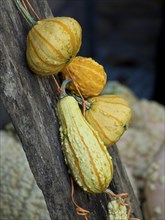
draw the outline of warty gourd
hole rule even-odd
[[[113,166],[112,159],[107,150],[105,146],[101,140],[98,134],[85,119],[82,114],[77,102],[72,96],[66,96],[66,94],[61,96],[61,98],[57,104],[57,114],[61,125],[60,128],[60,132],[62,148],[65,158],[66,163],[69,168],[69,170],[77,184],[85,191],[93,193],[100,193],[104,192],[109,185],[112,179],[113,175]],[[63,84],[65,88],[66,79]]]
[[[114,200],[113,200],[109,202],[108,205],[108,216],[107,220],[128,220],[128,217],[127,210],[126,206],[121,205],[118,201]]]
[[[165,219],[165,171],[165,143],[163,143],[158,153],[154,158],[152,163],[144,174],[145,182],[144,187],[144,191],[145,201],[143,207],[144,212],[145,216],[145,219]]]
[[[106,83],[107,77],[107,76],[102,65],[101,65],[91,58],[81,57],[83,56],[78,56],[74,58],[73,58],[71,62],[62,70],[62,76],[64,79],[68,78],[72,78],[74,82],[69,83],[67,86],[68,89],[78,95],[77,88],[75,87],[75,83],[76,85],[83,96],[87,98],[88,97],[97,96],[103,89]]]
[[[50,218],[43,195],[41,191],[37,185],[29,167],[26,157],[20,142],[16,136],[17,135],[10,132],[16,132],[12,129],[11,131],[0,131],[1,148],[0,153],[1,162],[1,166],[0,179],[1,177],[0,186],[1,190],[0,191],[0,219],[5,220],[22,220],[26,219],[31,220],[50,220]]]

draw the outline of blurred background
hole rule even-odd
[[[118,81],[128,87],[140,98],[152,99],[157,101],[162,104],[165,104],[164,91],[164,75],[165,69],[164,65],[165,59],[165,4],[160,0],[152,0],[148,1],[138,0],[117,0],[69,0],[47,0],[54,15],[55,16],[69,16],[78,20],[82,27],[83,33],[83,40],[81,49],[78,55],[87,57],[91,57],[104,66],[106,72],[110,81]],[[0,104],[0,118],[0,129],[10,120],[9,119],[1,103]]]
[[[141,0],[117,0],[119,1],[111,0],[60,0],[55,1],[51,0],[48,0],[54,16],[69,16],[73,17],[80,22],[83,30],[83,43],[79,55],[94,58],[103,65],[108,75],[108,80],[116,80],[126,85],[134,91],[135,95],[141,98],[154,99],[160,102],[164,102],[162,94],[163,86],[162,80],[164,70],[163,63],[165,60],[165,34],[164,7],[163,2],[156,0],[145,1]]]
[[[163,0],[116,0],[47,0],[54,15],[55,16],[69,16],[74,18],[81,24],[83,32],[83,40],[79,56],[91,57],[104,66],[106,72],[108,77],[108,84],[102,93],[114,93],[123,97],[129,104],[133,111],[132,121],[129,128],[117,143],[120,152],[121,158],[125,166],[135,192],[139,199],[146,220],[152,219],[159,220],[165,219],[165,200],[164,196],[165,188],[165,143],[165,99],[164,95],[165,71],[165,4]],[[0,156],[2,160],[1,175],[2,179],[1,194],[0,192],[1,201],[0,212],[3,219],[14,220],[32,219],[39,220],[50,220],[43,197],[36,184],[30,170],[19,140],[10,122],[10,119],[0,100],[0,139],[1,147]]]

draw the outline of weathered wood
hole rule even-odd
[[[33,174],[39,187],[42,191],[44,195],[50,215],[52,220],[77,220],[82,218],[77,215],[70,196],[71,191],[70,180],[64,160],[60,145],[59,136],[59,128],[57,118],[54,110],[56,103],[55,91],[51,85],[51,79],[39,77],[35,75],[27,68],[25,56],[26,38],[29,28],[11,0],[1,0],[0,17],[1,24],[0,45],[0,92],[3,103],[10,116],[23,145],[26,156]],[[125,192],[129,192],[132,209],[132,215],[142,219],[141,213],[138,202],[132,190],[130,183],[122,165],[120,159],[116,146],[109,149],[114,161],[114,178],[111,184],[111,189],[116,193]],[[91,211],[89,218],[91,220],[102,220],[106,219],[108,198],[105,194],[95,195],[83,192],[77,185],[75,188],[75,197],[77,202],[83,207]],[[53,16],[47,4],[44,0],[38,1],[31,1],[36,10],[41,18]]]

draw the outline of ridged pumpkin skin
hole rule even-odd
[[[81,44],[82,32],[81,28],[78,22],[72,18],[68,17],[56,17],[54,18],[50,18],[41,20],[37,22],[37,24],[32,27],[28,34],[27,41],[27,49],[26,53],[27,61],[29,68],[35,73],[42,76],[46,76],[54,74],[60,71],[70,62],[73,57],[75,57],[80,48]]]
[[[76,101],[73,97],[67,96],[60,100],[57,104],[57,114],[61,124],[60,131],[63,152],[65,157],[66,164],[68,165],[70,172],[79,186],[85,191],[93,193],[101,193],[105,191],[111,181],[113,174],[113,167],[112,160],[106,148],[96,132],[89,124],[84,118]]]
[[[85,114],[86,119],[99,134],[99,135],[106,146],[110,146],[115,143],[119,140],[121,136],[127,128],[129,122],[131,118],[131,110],[130,108],[123,98],[120,97],[115,95],[101,95],[103,96],[94,97],[87,100],[91,103],[90,109],[86,111],[86,116]]]
[[[63,69],[62,74],[64,79],[68,78],[72,78],[72,79],[76,84],[80,91],[84,97],[88,97],[97,96],[103,89],[106,83],[107,77],[107,76],[102,65],[98,64],[97,62],[90,58],[80,57],[82,56],[77,56],[71,61],[69,65],[68,65]],[[70,90],[77,94],[77,90],[72,82],[66,87]]]

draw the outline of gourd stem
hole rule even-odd
[[[32,27],[38,22],[36,21],[35,21],[29,13],[24,7],[20,1],[21,0],[14,0],[14,2],[16,5],[18,9],[22,15],[25,19],[29,26]]]
[[[72,96],[75,98],[80,105],[83,105],[83,100],[79,97],[73,94]],[[88,110],[89,110],[91,106],[91,103],[87,101],[86,102],[85,106],[87,111]]]
[[[61,86],[61,90],[62,90],[59,97],[61,99],[69,95],[66,93],[66,87],[68,83],[72,81],[70,78],[66,78],[68,79],[64,80]]]

